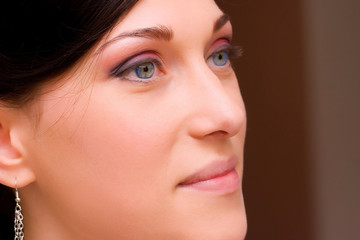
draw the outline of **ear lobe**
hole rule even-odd
[[[14,187],[16,178],[18,188],[22,187],[34,181],[35,180],[35,176],[33,172],[26,163],[21,152],[17,149],[11,136],[11,128],[7,127],[4,120],[0,113],[0,184],[2,184],[10,187]]]

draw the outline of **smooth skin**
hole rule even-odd
[[[246,124],[246,114],[235,74],[229,62],[219,67],[211,56],[227,44],[232,32],[230,21],[214,32],[214,24],[223,14],[213,0],[141,0],[128,14],[121,18],[115,28],[108,34],[74,67],[41,89],[41,94],[33,101],[20,109],[0,108],[0,182],[13,188],[16,177],[25,221],[25,239],[30,240],[66,240],[171,239],[242,240],[246,233],[246,219],[241,188],[228,194],[218,194],[205,191],[187,191],[178,186],[186,177],[216,161],[225,161],[234,155],[237,160],[236,170],[241,180],[243,165],[243,152]],[[144,28],[168,29],[169,37],[129,36],[130,32]],[[152,63],[154,68],[150,78],[139,78],[134,62],[146,63],[140,70],[147,75]],[[119,70],[115,76],[114,69]],[[131,65],[129,69],[121,71]]]

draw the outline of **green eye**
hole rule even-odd
[[[138,77],[143,79],[147,79],[152,77],[155,71],[155,67],[153,63],[149,62],[147,62],[140,65],[135,68],[135,72],[137,76]]]
[[[218,66],[223,66],[227,64],[229,57],[227,52],[223,50],[223,51],[218,52],[213,54],[212,59],[215,65]]]

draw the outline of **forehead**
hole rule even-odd
[[[176,30],[176,28],[184,30],[184,26],[187,28],[191,27],[193,30],[197,25],[202,27],[206,24],[213,25],[216,20],[223,14],[216,4],[213,0],[141,0],[120,20],[110,37],[124,31],[130,31],[141,28],[145,28],[160,25],[164,25]]]

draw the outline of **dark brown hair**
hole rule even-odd
[[[16,0],[12,1],[0,1],[0,29],[1,33],[0,42],[0,102],[15,106],[20,106],[30,100],[36,92],[36,88],[45,81],[62,73],[80,59],[116,22],[122,16],[138,1],[136,0]]]
[[[0,107],[20,107],[32,99],[36,94],[36,89],[50,79],[64,72],[72,66],[106,33],[112,28],[119,19],[135,5],[138,0],[12,0],[10,1],[0,1]],[[12,191],[4,186],[0,185],[0,240],[13,239],[13,222],[14,198]]]

